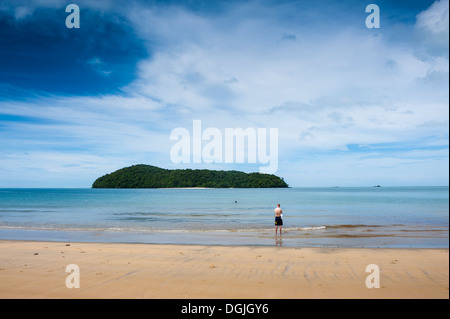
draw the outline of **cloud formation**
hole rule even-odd
[[[82,27],[92,37],[84,37],[55,28],[58,18],[64,23],[64,1],[37,1],[5,1],[0,8],[1,22],[16,33],[18,26],[31,21],[41,23],[42,37],[58,56],[65,55],[73,66],[65,71],[73,72],[74,88],[91,87],[92,91],[61,93],[64,75],[52,71],[52,63],[46,60],[43,66],[33,66],[25,84],[17,79],[18,65],[12,64],[0,78],[0,87],[10,92],[0,102],[1,163],[4,177],[1,187],[25,185],[22,172],[26,172],[37,186],[45,178],[49,185],[62,186],[68,178],[74,182],[70,185],[89,186],[95,177],[124,166],[142,162],[167,167],[188,167],[170,163],[170,131],[177,127],[191,128],[193,120],[199,119],[206,127],[279,128],[279,174],[292,186],[368,185],[385,183],[391,185],[448,184],[448,1],[443,0],[398,8],[380,4],[382,24],[380,29],[366,29],[365,24],[365,7],[353,2],[315,1],[311,2],[255,1],[207,2],[195,7],[176,1],[169,3],[137,1],[120,5],[111,1],[81,1]],[[189,167],[200,168],[257,170],[257,165],[216,165],[203,163]],[[69,39],[76,39],[80,52],[71,54],[63,48]],[[45,25],[45,14],[62,11]],[[3,33],[5,44],[13,40]],[[39,45],[31,43],[23,49]]]

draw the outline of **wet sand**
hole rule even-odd
[[[126,298],[201,299],[218,298],[235,299],[248,298],[252,299],[351,298],[420,298],[449,298],[449,258],[448,249],[396,249],[374,248],[301,248],[279,247],[175,245],[45,242],[27,241],[0,241],[0,298]],[[66,267],[73,264],[79,268],[79,288],[67,288],[65,279],[74,277],[75,273],[66,272]],[[366,279],[377,275],[373,270],[366,272],[366,267],[372,264],[379,268],[379,288],[367,288]],[[374,277],[368,284],[377,283]]]

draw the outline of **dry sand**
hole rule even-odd
[[[329,298],[449,298],[449,249],[384,249],[342,248],[308,248],[225,246],[79,243],[10,241],[0,241],[0,298],[169,298],[173,299],[246,298],[254,299]],[[66,278],[71,275],[65,270],[68,264],[76,264],[80,271],[80,288],[66,288]],[[366,277],[372,274],[365,271],[368,264],[375,264],[379,267],[380,288],[366,288]]]

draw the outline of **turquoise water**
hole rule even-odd
[[[449,248],[449,187],[361,187],[356,188],[298,188],[276,189],[0,189],[0,239],[29,240],[43,240],[180,244],[255,245],[366,247],[380,247]],[[273,211],[278,202],[284,212],[283,236],[275,236]]]

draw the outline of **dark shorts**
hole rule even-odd
[[[282,218],[280,217],[275,217],[275,226],[282,226],[283,224]]]

